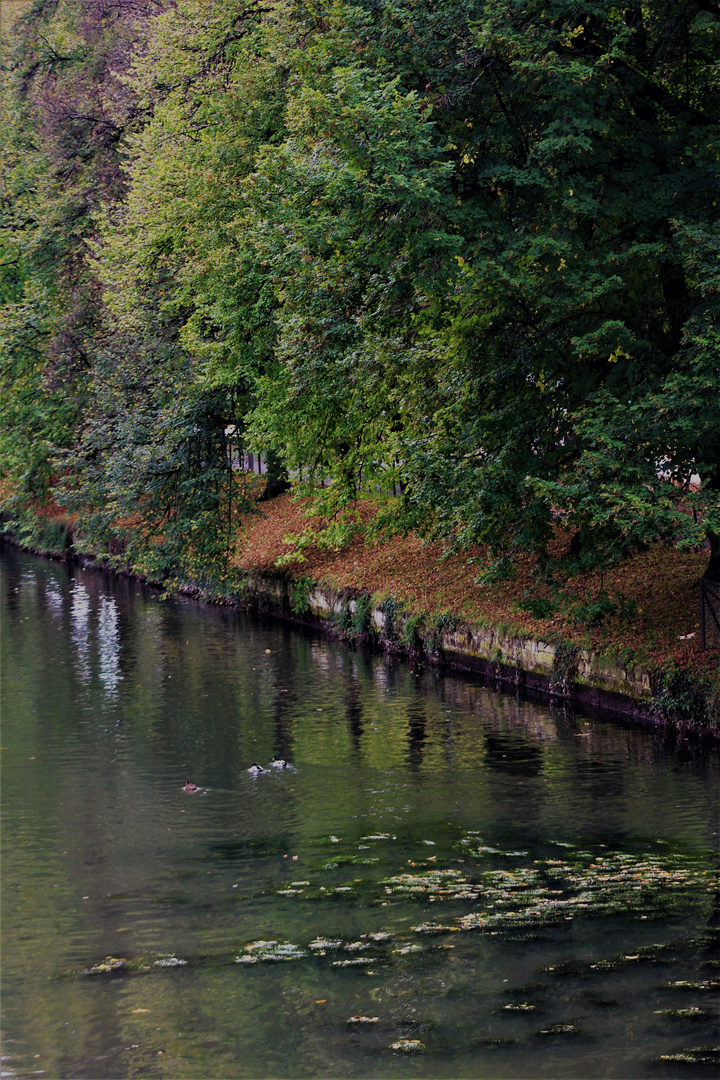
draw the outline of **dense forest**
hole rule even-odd
[[[656,540],[691,546],[711,540],[711,570],[720,578],[720,15],[715,0],[269,0],[33,0],[3,6],[0,285],[2,511],[12,521],[50,499],[72,511],[94,550],[130,558],[144,546],[162,576],[226,558],[249,503],[232,463],[245,451],[260,452],[268,464],[268,496],[290,484],[311,497],[326,526],[297,540],[339,546],[361,527],[357,499],[376,500],[373,530],[411,530],[458,545],[486,545],[486,580],[509,575],[518,553],[534,553],[541,572],[550,566],[548,546],[558,520],[569,529],[568,567],[603,566]]]

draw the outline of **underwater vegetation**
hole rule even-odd
[[[421,1052],[425,1050],[425,1045],[419,1040],[401,1039],[391,1044],[389,1049],[393,1051],[409,1054]]]
[[[235,957],[235,963],[248,963],[289,961],[303,958],[309,954],[300,947],[289,942],[280,942],[273,940],[253,942],[245,946],[242,954]]]
[[[689,1047],[679,1052],[661,1055],[657,1060],[663,1062],[669,1062],[696,1065],[703,1064],[720,1066],[720,1046],[699,1046],[697,1047]]]
[[[310,900],[345,901],[364,908],[402,903],[419,914],[435,903],[450,909],[444,920],[411,920],[410,930],[414,935],[447,935],[471,931],[492,934],[527,930],[531,933],[512,936],[512,941],[534,940],[533,930],[580,918],[602,918],[622,913],[639,921],[654,920],[679,910],[707,905],[719,889],[717,874],[706,857],[673,853],[640,853],[577,849],[555,840],[547,843],[563,848],[563,858],[548,856],[531,860],[527,851],[508,851],[481,843],[476,833],[466,833],[453,847],[463,853],[463,868],[437,865],[437,856],[405,861],[408,868],[387,876],[323,885],[311,875],[273,893],[299,904]],[[362,965],[419,954],[426,946],[397,936],[398,930],[385,927],[364,933],[356,940],[320,935],[302,945],[272,937],[242,944],[234,958],[235,963],[251,964],[319,958],[332,952],[334,967]],[[558,977],[583,971],[614,971],[633,963],[665,963],[674,946],[660,942],[612,957],[544,966],[541,972]],[[188,963],[171,952],[133,961],[111,956],[74,974],[93,975],[183,966]],[[704,963],[710,977],[694,981],[678,979],[665,984],[676,991],[714,992],[720,984],[713,976],[719,961],[711,959]],[[339,853],[337,859],[316,863],[316,872],[323,875],[350,863],[373,866],[380,860]],[[712,930],[694,942],[698,947],[715,945]],[[488,865],[489,859],[506,861],[511,858],[527,865],[502,866]],[[360,839],[374,841],[397,839],[389,834],[374,834]],[[314,844],[341,843],[341,837],[317,837]]]
[[[242,967],[249,978],[263,966],[306,965],[342,981],[380,978],[387,1003],[395,995],[441,995],[453,963],[474,957],[481,937],[506,939],[509,948],[530,948],[578,920],[623,918],[624,925],[637,924],[639,941],[604,955],[595,945],[594,954],[539,963],[523,984],[497,988],[486,1012],[487,1022],[525,1028],[521,1043],[590,1038],[584,1013],[565,1015],[557,1009],[564,996],[552,992],[558,980],[584,980],[584,1001],[600,1010],[623,1008],[598,980],[657,966],[653,1002],[667,995],[667,1007],[648,1007],[648,1018],[668,1040],[692,1028],[699,1043],[720,1017],[712,999],[720,989],[718,974],[720,932],[713,924],[718,886],[713,854],[609,850],[601,844],[580,847],[549,840],[532,852],[485,844],[475,832],[464,834],[444,848],[418,841],[418,853],[399,862],[390,834],[363,835],[360,857],[352,849],[358,840],[327,835],[311,842],[315,845],[333,844],[338,856],[316,861],[284,888],[259,888],[254,899],[282,897],[284,910],[335,918],[322,933],[287,936],[278,933],[279,908],[273,907],[265,936],[242,942],[230,954],[183,956],[173,951],[129,958],[112,956],[62,975],[66,977],[174,977],[169,969],[208,965]],[[367,1040],[375,1028],[395,1027],[395,1041],[377,1043],[382,1052],[405,1055],[435,1052],[432,1024],[387,1010],[357,1013],[337,1021]],[[669,1046],[653,1059],[656,1067],[717,1064],[719,1048],[709,1045]],[[647,941],[652,924],[689,910],[701,920],[693,934],[679,939]],[[491,1031],[472,1047],[498,1050],[518,1045],[518,1039]],[[342,912],[352,917],[353,935],[336,932]],[[366,875],[341,883],[338,879],[349,865]],[[384,846],[384,859],[364,855],[368,844]],[[443,918],[430,918],[439,904]]]

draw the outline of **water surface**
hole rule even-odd
[[[25,1077],[662,1077],[710,1073],[718,1037],[717,759],[690,743],[668,746],[659,733],[573,716],[392,659],[363,655],[291,627],[160,596],[135,584],[9,551],[2,552],[2,963],[5,1075]],[[274,754],[290,760],[293,768],[249,775],[253,760],[266,766]],[[185,794],[188,778],[203,790]]]

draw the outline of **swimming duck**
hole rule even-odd
[[[188,793],[192,793],[196,792],[200,790],[198,786],[188,780],[185,785],[183,790]]]
[[[257,775],[265,771],[263,767],[254,762],[248,770],[248,772],[254,775]]]
[[[276,755],[274,755],[269,765],[276,768],[287,768],[289,764],[286,760],[280,758]]]

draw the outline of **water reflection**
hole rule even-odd
[[[413,703],[406,711],[406,718],[408,735],[407,744],[407,754],[406,761],[408,766],[412,768],[418,768],[422,765],[424,757],[424,745],[427,739],[426,728],[426,717],[425,712],[420,703]]]
[[[670,981],[709,981],[707,929],[716,895],[699,887],[682,906],[633,913],[633,898],[660,857],[706,867],[706,846],[717,846],[717,759],[695,747],[669,752],[660,734],[587,719],[495,693],[476,682],[345,649],[311,634],[182,601],[167,601],[135,585],[9,553],[2,562],[3,619],[12,627],[3,654],[3,1000],[12,1049],[8,1068],[28,1077],[41,1063],[45,1076],[111,1078],[307,1076],[535,1077],[660,1075],[652,1060],[690,1043],[661,1009],[705,1004],[701,992],[667,989]],[[582,879],[590,859],[622,871],[627,851],[634,860],[619,912],[569,915],[505,932],[504,922],[536,901],[553,904],[557,883],[546,879],[536,897],[528,890],[542,864]],[[378,948],[378,966],[333,967],[337,954],[362,959],[363,949],[278,963],[234,963],[250,941],[288,941],[306,951],[316,935]],[[60,977],[62,971],[88,969],[110,955],[141,967],[115,975]],[[387,1051],[398,1038],[421,1038],[429,1052],[411,1062]],[[251,761],[267,764],[273,754],[292,760],[297,770],[248,776]],[[671,965],[636,961],[644,949],[677,942]],[[460,920],[486,913],[498,923],[491,932],[459,930]],[[694,1020],[692,1040],[710,1044],[712,1021]],[[539,1034],[554,1024],[577,1025],[572,1040]],[[159,952],[186,958],[184,967],[155,967]],[[182,792],[187,778],[210,789],[200,798]],[[380,1017],[377,1025],[347,1026],[354,1014]],[[118,726],[95,722],[107,708]],[[447,930],[413,931],[422,924],[442,924]],[[432,886],[396,880],[424,875]],[[507,1003],[532,1005],[526,1012],[505,1010]],[[392,934],[380,948],[370,934]]]
[[[84,684],[88,684],[90,677],[90,629],[89,625],[90,615],[90,597],[85,586],[76,582],[71,590],[71,612],[72,638],[75,649],[76,667],[80,681]]]
[[[349,677],[345,680],[344,707],[345,717],[349,732],[354,755],[357,757],[360,753],[363,733],[363,710],[362,697],[358,680],[356,665],[353,664]]]
[[[98,625],[99,675],[109,697],[116,697],[118,684],[122,678],[120,671],[120,640],[117,607],[113,598],[102,595],[100,602]]]
[[[56,582],[48,580],[45,586],[45,598],[47,606],[56,617],[62,615],[63,609],[63,596]]]

